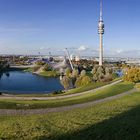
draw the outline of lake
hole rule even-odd
[[[28,72],[18,71],[10,71],[12,72],[4,73],[0,78],[0,92],[13,93],[23,94],[38,93],[48,93],[53,92],[58,90],[62,90],[64,89],[60,82],[59,78],[48,78],[36,75]]]

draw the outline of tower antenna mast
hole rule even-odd
[[[102,0],[100,0],[100,21],[103,21],[103,17],[101,16],[103,16],[102,11]]]

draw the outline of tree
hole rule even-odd
[[[110,74],[110,69],[107,67],[105,67],[105,74],[108,75]]]
[[[65,76],[64,76],[61,81],[61,84],[64,86],[65,90],[69,90],[67,89],[74,87],[72,85],[72,81],[69,77]]]
[[[84,86],[90,84],[92,81],[90,77],[88,76],[84,76],[82,79],[81,85]]]
[[[93,75],[97,73],[97,69],[98,67],[97,66],[93,68],[91,73],[93,74]]]
[[[84,70],[82,70],[80,74],[81,77],[86,76],[86,71]]]
[[[50,64],[46,63],[44,66],[44,70],[47,71],[51,70],[51,68]]]
[[[7,61],[0,61],[0,72],[7,70],[10,66],[9,65]]]
[[[94,73],[93,76],[93,80],[94,82],[98,81],[98,77],[97,73]]]
[[[73,77],[77,78],[79,74],[79,73],[78,69],[74,69],[72,72],[72,77]]]
[[[139,90],[140,90],[140,83],[137,83],[135,86],[136,89]]]
[[[81,84],[82,79],[81,75],[80,77],[78,77],[75,83],[75,87],[79,87],[83,84]]]
[[[71,78],[73,86],[74,84],[75,86],[75,83],[79,75],[79,73],[78,69],[74,69],[72,72]]]
[[[123,78],[124,81],[127,81],[136,83],[140,81],[140,68],[132,68],[128,70],[125,74]]]
[[[41,61],[38,61],[34,64],[41,66],[45,65],[45,62]]]
[[[105,75],[105,68],[103,66],[99,66],[97,70],[97,73],[100,75]]]
[[[113,71],[112,68],[100,66],[97,66],[92,69],[93,79],[95,82],[98,81],[110,81],[112,79],[112,75]]]
[[[92,82],[91,78],[90,77],[85,75],[86,76],[82,76],[78,77],[75,83],[75,86],[78,87],[87,85]]]
[[[71,75],[71,69],[69,68],[68,67],[65,71],[65,73],[66,77],[70,77]]]

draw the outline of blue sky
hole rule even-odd
[[[39,51],[42,54],[48,54],[50,51],[53,54],[62,54],[65,47],[69,48],[70,52],[76,54],[84,55],[97,56],[98,55],[99,37],[97,33],[97,28],[99,17],[99,0],[0,0],[0,53],[3,54],[37,54]],[[103,12],[105,27],[104,44],[104,48],[105,56],[120,56],[139,57],[140,53],[140,49],[139,47],[140,41],[139,37],[140,33],[139,24],[140,26],[140,19],[139,15],[140,11],[140,0],[103,0]]]

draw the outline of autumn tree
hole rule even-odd
[[[67,90],[73,87],[72,82],[72,81],[69,77],[65,76],[64,76],[61,81],[61,83],[64,87],[66,91]]]
[[[99,82],[102,81],[110,81],[113,79],[111,78],[112,76],[113,71],[112,68],[108,67],[99,66],[95,66],[92,70],[93,77],[93,81],[96,81],[94,82],[99,81]]]
[[[78,87],[87,85],[92,82],[92,81],[90,77],[86,75],[86,71],[84,70],[82,70],[79,77],[77,79],[75,83],[75,86]]]
[[[71,69],[69,68],[68,67],[65,71],[65,73],[66,77],[70,77],[71,75]]]
[[[130,68],[125,74],[123,78],[124,81],[134,82],[135,83],[140,82],[140,68]]]
[[[72,72],[72,77],[78,77],[79,73],[78,69],[74,69]]]
[[[80,74],[81,77],[86,76],[86,71],[84,70],[82,70]]]

